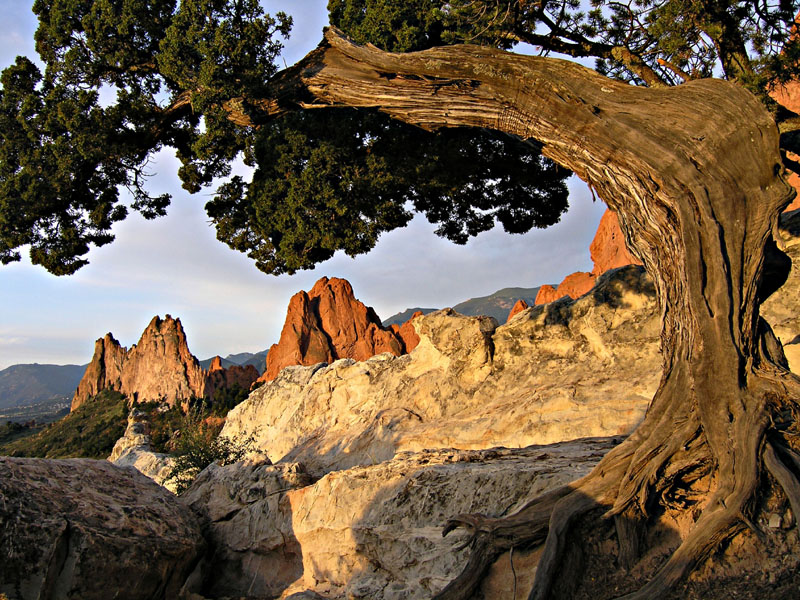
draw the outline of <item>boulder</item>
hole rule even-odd
[[[118,439],[108,460],[119,467],[132,467],[147,477],[171,491],[175,491],[175,486],[166,483],[173,465],[173,458],[167,454],[154,452],[151,447],[150,426],[146,413],[134,407],[129,414],[127,427],[123,437]]]
[[[355,298],[351,284],[343,279],[322,277],[309,292],[300,291],[290,299],[286,319],[279,342],[271,347],[267,356],[266,370],[258,381],[269,381],[275,378],[284,367],[295,365],[311,365],[321,362],[331,362],[342,357],[361,361],[385,351],[398,356],[405,351],[404,342],[390,329],[385,329],[372,308],[366,306]]]
[[[502,327],[491,317],[465,317],[448,309],[416,317],[414,324],[421,341],[410,355],[395,356],[386,352],[359,363],[349,358],[310,366],[288,367],[229,413],[222,435],[254,437],[256,446],[274,462],[302,462],[312,475],[389,460],[399,452],[439,448],[480,449],[499,445],[514,447],[557,442],[581,437],[626,434],[640,422],[661,377],[661,361],[658,350],[660,328],[652,284],[640,267],[626,267],[604,275],[594,292],[574,301],[569,299],[527,310]]]
[[[286,499],[286,492],[312,484],[312,480],[298,464],[273,465],[261,454],[252,459],[222,467],[214,463],[201,472],[189,490],[182,496],[182,500],[203,516],[208,523],[207,534],[213,559],[203,566],[203,594],[214,598],[229,596],[265,597],[274,598],[303,574],[302,550],[292,532],[292,513]]]
[[[430,598],[460,572],[469,551],[453,549],[468,538],[462,529],[442,538],[442,525],[455,514],[479,512],[495,516],[517,510],[535,496],[585,475],[618,440],[589,439],[542,447],[518,449],[499,448],[476,451],[445,449],[400,454],[390,461],[333,472],[312,483],[297,464],[272,465],[257,461],[221,467],[214,466],[204,471],[183,498],[209,521],[209,541],[214,561],[206,566],[203,594],[212,597],[260,597],[386,600],[421,600]],[[497,564],[482,591],[485,598],[509,597],[515,580],[507,561]],[[531,573],[520,568],[531,560],[525,551],[514,554],[522,590]]]
[[[52,599],[117,600],[171,599],[177,597],[188,576],[195,568],[205,549],[198,519],[171,494],[133,469],[119,468],[106,461],[83,459],[52,460],[0,457],[0,593],[16,600]]]

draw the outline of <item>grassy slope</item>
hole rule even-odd
[[[115,443],[124,433],[127,422],[128,409],[125,398],[117,392],[102,392],[94,400],[85,404],[59,421],[53,423],[33,434],[24,437],[14,436],[5,441],[0,440],[0,455],[52,458],[83,457],[104,459],[108,457]]]

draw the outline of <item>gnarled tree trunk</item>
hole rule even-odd
[[[530,597],[543,600],[565,592],[557,568],[575,520],[602,506],[604,519],[615,518],[619,564],[634,565],[643,551],[639,542],[654,516],[676,508],[693,511],[693,524],[646,586],[625,598],[657,598],[718,546],[751,522],[754,500],[776,481],[800,516],[800,488],[794,474],[800,467],[796,452],[798,380],[786,370],[780,345],[759,315],[758,304],[784,281],[789,268],[772,239],[779,214],[795,194],[783,179],[776,126],[764,107],[744,89],[720,80],[698,80],[675,88],[647,89],[613,81],[576,64],[470,46],[439,48],[413,54],[391,54],[353,44],[331,29],[322,45],[272,84],[277,101],[250,103],[250,120],[287,109],[297,100],[304,109],[331,106],[375,107],[401,120],[429,129],[458,126],[491,128],[540,143],[544,154],[582,177],[617,213],[629,245],[654,279],[662,310],[664,375],[642,425],[587,477],[536,500],[515,515],[499,519],[464,514],[451,520],[445,532],[462,525],[472,529],[472,557],[465,571],[436,597],[444,600],[471,596],[488,564],[506,548],[546,541]],[[764,276],[766,262],[776,267],[769,278]]]

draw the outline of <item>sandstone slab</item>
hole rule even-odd
[[[547,446],[518,449],[498,448],[476,451],[447,449],[398,454],[394,459],[378,464],[333,472],[310,484],[298,465],[271,465],[258,461],[208,469],[198,479],[184,498],[208,520],[215,565],[210,565],[203,594],[211,596],[392,600],[427,600],[459,573],[468,557],[468,550],[453,551],[467,536],[460,530],[443,539],[440,529],[453,514],[480,512],[494,516],[513,513],[535,496],[586,474],[619,439],[589,439]],[[513,574],[501,560],[484,586],[485,598],[498,598],[513,585]],[[525,556],[519,556],[517,566],[524,564]]]
[[[127,427],[123,437],[118,439],[108,460],[119,467],[130,467],[135,469],[158,484],[173,492],[175,488],[174,484],[167,483],[173,464],[173,458],[166,454],[154,452],[151,447],[150,428],[146,413],[134,407],[129,414]]]

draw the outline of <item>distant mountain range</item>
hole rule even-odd
[[[469,299],[452,307],[456,312],[470,316],[486,315],[494,317],[501,324],[505,323],[511,309],[518,299],[523,299],[528,305],[532,306],[541,286],[530,288],[512,287],[499,290],[487,296]],[[410,308],[386,319],[381,323],[386,327],[392,324],[401,324],[408,320],[414,312],[421,311],[425,314],[438,310],[430,308]]]
[[[0,409],[4,409],[43,402],[60,400],[71,398],[86,368],[86,365],[17,364],[0,371]]]

